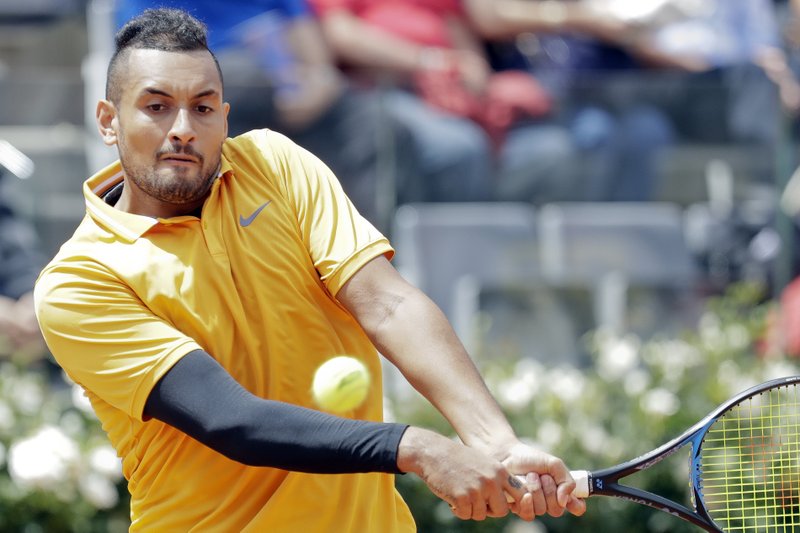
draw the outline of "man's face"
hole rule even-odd
[[[127,59],[121,74],[122,89],[119,101],[114,106],[114,117],[111,121],[112,141],[106,136],[106,143],[117,144],[121,162],[131,186],[129,201],[133,211],[142,211],[141,206],[147,204],[147,214],[166,216],[187,213],[202,204],[216,176],[219,167],[222,143],[226,137],[228,104],[223,102],[221,79],[212,56],[207,51],[185,52],[169,52],[134,48]]]

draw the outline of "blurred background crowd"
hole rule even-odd
[[[225,77],[225,99],[231,103],[230,134],[267,127],[284,133],[328,163],[360,211],[391,238],[397,249],[396,265],[442,307],[477,359],[532,362],[551,368],[568,364],[589,376],[596,372],[598,345],[586,342],[589,333],[645,341],[708,325],[708,303],[747,283],[760,288],[749,310],[773,303],[758,335],[743,344],[764,353],[799,354],[800,297],[794,282],[800,271],[800,156],[800,0],[0,0],[0,361],[0,472],[0,488],[28,501],[40,486],[11,466],[12,436],[21,430],[3,414],[18,410],[16,376],[4,390],[3,379],[24,369],[41,370],[49,386],[61,379],[39,338],[29,296],[38,271],[73,231],[84,214],[81,182],[117,157],[114,150],[101,143],[94,124],[95,102],[103,96],[106,66],[113,49],[113,34],[124,21],[148,7],[181,6],[205,22]],[[78,481],[77,498],[91,503],[77,520],[91,530],[93,509],[116,507],[125,490],[98,498],[98,477],[119,483],[107,461],[93,483]],[[48,514],[32,504],[20,524],[41,523]],[[14,523],[0,496],[0,530],[13,530]],[[388,400],[405,398],[387,369]],[[48,423],[63,433],[63,411],[56,409]],[[89,411],[75,406],[85,431]],[[615,347],[625,366],[631,348]]]

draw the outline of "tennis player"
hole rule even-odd
[[[161,9],[147,11],[121,28],[108,72],[107,97],[97,105],[97,123],[105,144],[116,146],[121,160],[88,179],[83,188],[88,212],[77,230],[39,277],[35,292],[38,319],[50,350],[72,379],[83,387],[121,459],[131,495],[131,531],[215,531],[394,532],[415,530],[411,513],[394,488],[393,474],[414,472],[463,519],[479,520],[512,512],[529,521],[542,514],[582,513],[586,506],[571,494],[575,485],[562,461],[520,442],[440,311],[390,266],[391,244],[356,212],[333,175],[319,160],[276,132],[261,130],[226,139],[228,110],[218,63],[207,47],[204,26],[183,11]],[[366,362],[374,380],[366,402],[343,418],[314,410],[310,391],[313,373],[319,364],[336,354],[351,354]],[[462,443],[425,429],[383,422],[378,349],[452,424]],[[528,474],[525,487],[511,474]]]

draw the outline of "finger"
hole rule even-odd
[[[519,498],[525,493],[522,489],[522,484],[513,476],[507,476],[510,478],[507,481],[508,485],[505,489],[495,490],[490,493],[488,500],[488,508],[487,515],[493,517],[503,517],[507,515],[509,511],[509,503],[508,498],[513,496],[508,492],[512,490],[520,494]],[[514,488],[514,482],[519,486],[519,488]]]
[[[569,473],[567,475],[567,479],[560,482],[556,479],[558,485],[557,490],[557,499],[559,504],[562,508],[566,507],[576,487],[576,483]]]
[[[550,516],[558,517],[562,515],[567,502],[562,506],[559,502],[557,495],[557,486],[555,480],[550,476],[545,474],[540,477],[543,492],[546,503],[546,511]]]
[[[527,521],[533,521],[536,516],[533,503],[533,495],[529,493],[525,493],[523,497],[519,501],[511,503],[511,511],[521,519]]]
[[[547,505],[541,481],[541,476],[535,473],[529,473],[526,478],[526,486],[532,498],[533,509],[536,516],[540,516],[546,513],[547,509]]]
[[[458,518],[462,520],[467,520],[471,518],[472,512],[472,504],[470,500],[466,499],[460,499],[453,503],[450,503],[450,508],[452,513]]]
[[[473,498],[472,504],[472,508],[471,517],[473,520],[480,521],[484,520],[487,516],[487,503],[485,498],[481,494],[476,494]]]
[[[524,477],[509,474],[505,485],[504,486],[504,492],[506,497],[506,501],[509,503],[517,501],[524,496],[527,492],[524,482]]]
[[[558,504],[562,509],[566,507],[570,497],[576,486],[575,482],[565,464],[559,459],[553,457],[547,464],[547,472],[555,482],[557,486],[557,496]]]
[[[586,510],[586,501],[573,495],[571,495],[568,502],[566,507],[567,511],[576,516],[580,516],[584,514]]]

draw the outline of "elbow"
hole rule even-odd
[[[199,428],[191,435],[199,442],[218,453],[234,461],[250,466],[260,466],[253,461],[253,457],[247,454],[246,450],[254,448],[247,440],[253,431],[249,431],[245,423],[237,417],[232,417],[217,424]]]

